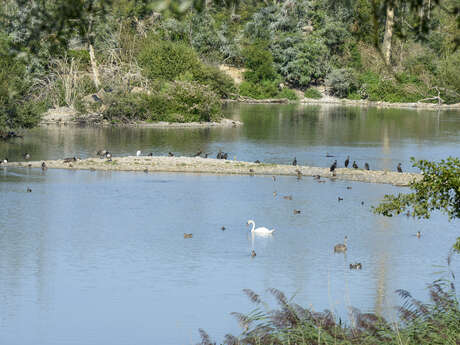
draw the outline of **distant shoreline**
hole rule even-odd
[[[113,157],[111,161],[97,157],[78,160],[65,163],[63,160],[55,160],[28,162],[10,162],[1,166],[9,166],[29,168],[41,168],[42,162],[46,164],[47,168],[58,169],[86,170],[121,171],[165,172],[188,173],[199,173],[232,175],[236,174],[241,175],[297,176],[301,178],[307,176],[319,176],[323,178],[374,183],[392,184],[398,186],[407,186],[415,179],[420,179],[422,175],[414,173],[402,173],[386,171],[340,168],[336,169],[336,176],[332,176],[328,168],[260,163],[197,157],[134,156],[126,157]]]
[[[320,99],[303,98],[303,99],[295,101],[291,101],[287,99],[250,99],[228,100],[224,102],[231,103],[254,104],[283,104],[294,103],[318,105],[326,104],[344,106],[358,106],[382,108],[418,109],[423,110],[460,110],[460,103],[450,104],[445,104],[437,105],[439,104],[417,102],[409,103],[395,103],[380,101],[356,100],[342,99],[335,97],[327,96]]]

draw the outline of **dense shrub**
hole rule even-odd
[[[244,75],[245,80],[250,82],[255,83],[265,80],[271,81],[276,79],[277,75],[274,69],[273,64],[273,57],[267,46],[265,42],[260,42],[253,45],[248,46],[243,52],[244,59],[245,63],[246,71]]]
[[[244,32],[245,36],[251,39],[256,41],[261,40],[266,41],[271,40],[275,32],[277,11],[277,6],[266,6],[268,7],[263,7],[258,11],[254,15],[250,21],[245,25]]]
[[[374,73],[369,72],[362,74],[359,78],[360,87],[358,91],[362,98],[366,98],[372,101],[403,102],[415,102],[428,96],[426,92],[426,88],[413,82],[403,83],[398,82],[396,79],[384,79]]]
[[[307,98],[315,99],[319,99],[322,98],[322,95],[317,89],[313,88],[309,88],[305,91],[304,96]]]
[[[183,122],[202,121],[217,121],[221,116],[221,105],[220,100],[217,94],[210,90],[210,88],[196,83],[182,82],[174,82],[165,92],[165,93],[172,103],[169,107],[170,115],[176,115],[183,116]]]
[[[150,79],[155,79],[174,80],[183,73],[188,72],[194,75],[200,70],[201,63],[195,51],[189,46],[181,42],[173,42],[160,40],[155,36],[150,36],[142,42],[138,57],[138,61],[143,69],[144,74]]]
[[[276,98],[285,98],[289,100],[294,101],[298,99],[296,92],[294,90],[287,88],[283,88],[276,96]]]
[[[193,80],[201,84],[207,85],[216,93],[222,98],[226,99],[231,98],[235,98],[237,91],[232,78],[214,66],[206,65],[202,65],[200,69],[196,71],[196,74],[192,76]]]
[[[144,93],[123,93],[110,95],[106,101],[106,107],[103,113],[104,118],[112,122],[151,121],[187,122],[200,121],[216,121],[220,119],[221,115],[221,104],[218,96],[207,87],[196,83],[186,82],[175,82],[169,84],[160,91],[156,91],[150,94]]]
[[[330,72],[327,77],[326,81],[326,85],[328,86],[330,94],[341,98],[345,98],[351,93],[355,91],[357,87],[357,83],[351,69],[335,69]]]
[[[40,114],[46,110],[46,103],[37,101],[31,97],[31,83],[28,79],[25,62],[11,54],[9,42],[6,38],[0,35],[0,128],[32,127],[38,123],[40,119]]]
[[[241,83],[239,87],[239,91],[240,95],[256,99],[264,99],[273,98],[277,96],[279,92],[278,83],[277,81],[264,80],[260,82],[256,83],[245,81]]]
[[[325,77],[329,69],[328,60],[328,50],[322,39],[313,35],[306,37],[295,35],[286,35],[281,37],[272,44],[271,49],[273,53],[274,60],[278,73],[291,85],[295,87],[306,87],[310,84],[319,82]]]

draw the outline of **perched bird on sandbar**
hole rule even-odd
[[[75,157],[67,157],[69,158],[64,158],[64,163],[76,162],[77,160],[77,158]]]
[[[337,161],[336,159],[330,167],[330,172],[334,172],[337,167]]]
[[[175,156],[174,155],[172,152],[168,152],[168,156],[171,157]]]
[[[347,249],[347,236],[345,236],[344,239],[344,243],[340,243],[334,246],[334,252],[345,252]]]
[[[358,165],[357,165],[356,161],[354,161],[352,166],[354,169],[358,169]]]
[[[151,152],[147,155],[150,157],[154,156],[153,155],[153,153]]]
[[[402,173],[403,171],[402,170],[401,163],[398,163],[397,170],[397,172]]]
[[[296,157],[295,157],[292,163],[293,166],[296,166],[297,164],[297,162]]]
[[[251,252],[251,257],[255,257],[256,255],[256,253],[253,249]]]
[[[349,157],[348,155],[344,163],[345,168],[347,168],[349,164],[350,159],[350,155]]]
[[[29,160],[31,156],[30,155],[29,153],[24,153],[23,157],[24,157],[25,160]]]
[[[45,162],[42,162],[41,167],[43,171],[47,169],[47,166]]]
[[[365,170],[370,170],[370,167],[368,163],[366,161],[365,166]]]
[[[141,156],[141,150],[137,150],[136,155],[137,157]]]

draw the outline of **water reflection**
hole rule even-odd
[[[203,327],[220,341],[227,332],[238,333],[238,325],[228,313],[249,311],[252,307],[240,290],[249,287],[270,301],[265,289],[274,287],[296,297],[296,302],[320,310],[328,308],[345,317],[350,306],[394,317],[393,307],[399,303],[394,289],[407,289],[417,298],[427,300],[426,284],[440,277],[438,265],[444,266],[447,253],[458,234],[458,222],[449,223],[440,214],[427,221],[417,221],[403,216],[390,219],[373,215],[368,208],[386,194],[402,190],[395,187],[338,181],[320,184],[309,178],[280,177],[275,181],[270,177],[158,174],[22,169],[9,168],[0,171],[0,343],[17,345],[159,343],[164,344],[197,343],[197,328]],[[325,152],[356,157],[374,157],[371,166],[390,166],[416,152],[418,158],[438,158],[458,153],[460,126],[458,113],[419,113],[411,111],[386,111],[289,105],[285,106],[231,106],[226,111],[245,122],[244,127],[236,129],[176,129],[162,130],[125,128],[37,128],[22,140],[0,144],[0,154],[19,159],[25,150],[42,159],[75,155],[88,155],[105,146],[120,155],[133,154],[138,148],[145,152],[194,154],[198,148],[216,153],[221,147],[242,159],[289,162],[295,154],[298,160],[326,165]],[[251,238],[246,225],[248,219],[278,231],[270,238]],[[346,234],[349,239],[347,255],[333,253],[333,248]],[[363,270],[349,270],[349,262],[362,262]],[[454,260],[452,268],[456,274],[460,273],[460,263]],[[183,240],[183,233],[193,233],[193,239]],[[413,236],[417,231],[423,232],[420,239]],[[293,195],[293,200],[283,199],[283,195]],[[253,247],[258,257],[249,257]],[[337,196],[345,198],[338,204]]]
[[[437,112],[393,109],[359,108],[321,105],[314,106],[294,104],[284,105],[249,105],[229,104],[226,108],[227,116],[244,121],[244,126],[239,128],[211,128],[163,129],[141,128],[50,127],[38,128],[28,132],[23,140],[17,139],[9,143],[0,143],[0,157],[6,156],[13,160],[22,160],[23,152],[29,152],[33,159],[56,159],[74,155],[84,157],[93,156],[98,149],[107,148],[116,155],[134,155],[137,150],[158,155],[166,155],[169,150],[179,155],[192,155],[201,149],[213,156],[221,149],[230,153],[230,157],[250,161],[257,160],[274,163],[290,163],[295,155],[300,164],[327,166],[331,165],[331,158],[326,157],[326,152],[337,157],[340,167],[348,154],[362,167],[367,161],[372,169],[382,169],[395,170],[397,163],[402,162],[404,170],[411,171],[410,157],[435,160],[450,155],[457,155],[460,151],[460,113],[456,111]]]

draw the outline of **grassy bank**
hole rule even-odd
[[[345,323],[334,315],[331,311],[317,312],[294,303],[281,292],[275,289],[268,289],[278,302],[279,308],[271,310],[254,291],[248,290],[243,291],[257,307],[249,314],[232,313],[237,319],[243,331],[239,336],[227,334],[223,343],[227,345],[284,345],[288,344],[305,345],[407,345],[458,345],[460,341],[460,308],[453,284],[445,281],[435,281],[429,288],[431,303],[423,303],[413,298],[408,291],[397,290],[402,300],[402,304],[399,308],[400,322],[389,322],[380,316],[370,313],[363,313],[353,308],[350,312],[350,322]],[[210,345],[215,344],[204,330],[200,329],[201,345]]]

